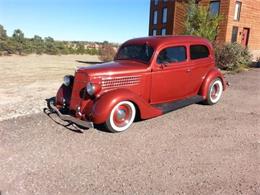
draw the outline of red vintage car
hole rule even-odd
[[[59,89],[56,96],[55,101],[51,101],[48,105],[50,109],[58,114],[61,119],[74,123],[80,126],[90,128],[97,124],[104,124],[107,129],[112,132],[119,132],[124,131],[129,128],[136,118],[143,119],[152,118],[174,110],[194,103],[203,102],[210,105],[217,103],[220,99],[223,91],[226,87],[226,83],[220,71],[215,65],[214,52],[211,44],[205,39],[192,36],[156,36],[152,37],[139,38],[130,40],[121,45],[113,61],[106,63],[83,67],[77,69],[74,76],[68,75],[64,77],[64,82]]]

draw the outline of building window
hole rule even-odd
[[[207,47],[203,45],[192,45],[190,48],[190,58],[193,60],[203,58],[207,58],[209,55],[209,51]]]
[[[240,1],[236,1],[235,8],[234,20],[239,21],[240,19],[240,15],[242,4]]]
[[[232,43],[237,42],[238,28],[239,27],[233,26],[232,33],[231,41]]]
[[[166,28],[162,28],[161,31],[161,35],[164,35],[162,36],[166,35]]]
[[[153,24],[157,24],[158,12],[159,11],[154,11],[153,18]]]
[[[210,2],[209,11],[210,13],[215,16],[219,15],[220,9],[220,1],[212,1]]]
[[[154,0],[154,5],[158,5],[158,1],[160,0]]]
[[[186,47],[182,46],[178,46],[174,47],[171,47],[164,49],[160,52],[158,56],[157,61],[158,64],[169,63],[173,63],[186,61],[187,57],[186,52]]]
[[[157,34],[157,30],[155,29],[153,29],[152,34],[152,36],[156,36]]]
[[[162,19],[162,23],[167,23],[167,8],[163,8]]]

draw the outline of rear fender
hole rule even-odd
[[[218,68],[214,67],[213,69],[209,71],[207,75],[206,75],[204,80],[199,91],[199,94],[205,99],[207,98],[207,94],[209,86],[212,81],[217,78],[220,78],[222,82],[223,86],[223,90],[227,89],[226,88],[226,84],[224,80],[224,78],[222,74]]]
[[[96,124],[100,124],[105,122],[109,116],[110,113],[113,107],[118,103],[125,100],[133,102],[138,108],[137,108],[140,112],[141,119],[145,119],[150,118],[161,115],[162,113],[161,111],[153,107],[148,103],[144,101],[141,97],[131,91],[127,89],[115,89],[115,90],[107,92],[102,95],[96,100],[95,101],[92,109],[91,116],[92,121]]]

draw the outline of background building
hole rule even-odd
[[[215,14],[221,14],[223,17],[222,21],[219,27],[219,32],[217,38],[218,41],[225,42],[237,42],[249,47],[253,54],[260,56],[260,0],[198,0],[197,3],[201,6],[209,6],[209,11]],[[187,12],[185,0],[151,0],[150,5],[150,13],[149,34],[150,36],[157,35],[170,35],[174,34],[176,35],[183,34],[184,30],[184,25],[186,13]]]

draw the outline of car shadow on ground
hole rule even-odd
[[[104,62],[92,61],[86,61],[76,60],[76,62],[81,63],[93,65],[96,64],[100,64]]]
[[[48,108],[44,108],[43,111],[49,118],[57,124],[62,126],[69,130],[74,132],[77,133],[83,133],[83,131],[88,130],[89,130],[88,128],[80,127],[75,124],[71,122],[65,121],[59,122],[57,118],[57,114],[54,112],[53,112],[49,109]],[[67,124],[64,124],[65,123]]]

